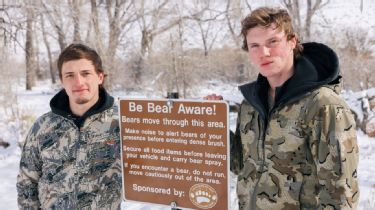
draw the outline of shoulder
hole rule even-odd
[[[115,101],[112,106],[111,106],[105,110],[104,110],[98,115],[100,120],[98,120],[100,121],[94,124],[99,127],[104,126],[104,128],[107,124],[111,126],[112,127],[118,127],[119,117],[119,107],[117,102]],[[91,118],[95,121],[96,117],[95,118]]]
[[[50,111],[50,112],[44,114],[37,118],[32,127],[32,130],[35,132],[39,130],[44,129],[47,127],[49,127],[61,121],[63,117],[53,113],[53,112]]]
[[[332,89],[328,87],[323,86],[311,92],[308,97],[304,106],[305,113],[304,116],[306,122],[310,122],[313,118],[319,119],[324,116],[328,116],[327,117],[339,114],[344,114],[347,116],[351,116],[351,118],[354,116],[350,108],[342,97],[338,94]]]
[[[249,116],[251,116],[252,119],[256,113],[256,111],[254,107],[246,100],[243,100],[240,106],[240,109],[238,114],[239,118],[244,119],[248,117]]]
[[[245,110],[253,109],[253,107],[245,98],[241,103],[240,108],[242,109],[240,110],[247,109]]]
[[[104,114],[108,116],[106,117],[110,117],[115,120],[118,120],[119,116],[119,106],[117,101],[114,101],[113,105],[104,111]]]
[[[315,90],[314,90],[310,96],[311,101],[314,105],[319,107],[330,106],[340,106],[345,108],[349,108],[344,99],[331,88],[326,86],[323,86],[319,88]]]
[[[55,126],[61,123],[63,119],[64,118],[60,116],[51,112],[48,112],[37,118],[29,130],[29,131],[26,137],[26,143],[31,144],[39,144],[36,142],[39,142],[41,136],[48,135],[52,132],[56,132]]]

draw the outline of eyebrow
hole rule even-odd
[[[79,72],[77,73],[86,72],[94,71],[96,70],[86,69],[82,69],[84,70],[79,70]],[[75,73],[74,71],[66,71],[68,72],[64,72],[63,74]]]
[[[280,39],[284,37],[280,37],[279,37],[275,35],[265,40],[266,42],[269,41],[273,39],[279,39],[280,38]],[[253,45],[251,44],[260,44],[257,42],[251,42],[247,44]]]
[[[86,69],[81,70],[79,71],[80,73],[83,72],[91,72],[92,70]],[[94,71],[96,70],[93,70],[93,72]]]
[[[266,42],[268,42],[272,41],[276,39],[282,39],[278,37],[273,36],[275,37],[272,37],[266,40]]]

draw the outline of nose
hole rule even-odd
[[[82,76],[78,74],[75,76],[75,80],[74,80],[77,85],[83,84],[82,83],[82,79],[84,78],[80,77]]]
[[[262,46],[260,50],[260,53],[264,56],[270,56],[270,48],[266,46]]]

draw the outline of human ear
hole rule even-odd
[[[298,41],[298,37],[297,34],[294,33],[289,40],[290,46],[292,51],[293,50],[294,50],[296,46]]]
[[[103,84],[104,78],[104,73],[100,73],[98,74],[99,80],[99,85]]]

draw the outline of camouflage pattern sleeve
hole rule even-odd
[[[25,209],[29,210],[40,209],[40,204],[38,196],[38,182],[41,175],[41,167],[42,163],[39,157],[39,151],[37,142],[35,134],[36,133],[35,129],[38,127],[35,123],[33,127],[29,132],[26,138],[23,148],[20,163],[20,170],[17,178],[17,182],[18,202],[19,209]]]
[[[236,131],[234,134],[231,130],[230,135],[230,170],[237,175],[242,168],[243,166],[243,160],[242,145],[240,133],[240,110],[238,114],[236,129]]]
[[[312,130],[310,141],[310,146],[313,158],[317,167],[317,174],[319,186],[316,189],[318,193],[317,201],[319,209],[356,209],[359,199],[359,192],[357,176],[358,154],[358,149],[356,135],[356,127],[354,119],[350,109],[346,105],[325,105],[321,107],[311,122]]]

